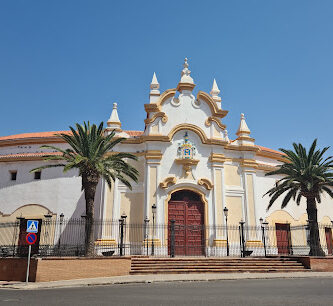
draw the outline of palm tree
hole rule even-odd
[[[101,177],[105,179],[109,187],[116,178],[131,189],[130,179],[137,183],[138,177],[138,171],[132,166],[127,163],[124,159],[128,159],[137,160],[137,157],[128,153],[120,153],[108,154],[112,148],[121,142],[124,138],[113,139],[115,132],[113,131],[108,135],[104,136],[103,123],[102,121],[97,128],[97,125],[84,122],[83,125],[76,123],[76,130],[70,126],[71,134],[62,133],[58,135],[71,147],[65,150],[47,144],[40,147],[55,150],[62,154],[57,156],[51,154],[44,157],[44,161],[63,161],[63,163],[46,165],[34,169],[29,172],[40,171],[45,168],[62,167],[64,172],[77,168],[82,179],[82,189],[85,193],[86,209],[85,256],[94,256],[94,201],[97,185]]]
[[[267,210],[271,207],[275,200],[285,193],[281,208],[284,209],[292,198],[299,206],[302,197],[306,197],[307,212],[310,230],[310,250],[309,255],[325,256],[320,244],[317,216],[317,203],[321,203],[321,197],[323,193],[327,193],[333,199],[333,192],[331,188],[333,185],[333,175],[332,171],[333,163],[333,155],[324,159],[323,155],[329,148],[328,146],[321,150],[316,148],[317,142],[315,138],[308,152],[302,144],[293,143],[294,150],[279,149],[285,154],[286,161],[275,170],[268,173],[265,175],[282,175],[283,177],[277,181],[276,185],[265,193],[271,196]]]

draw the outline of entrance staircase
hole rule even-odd
[[[245,272],[302,272],[307,271],[304,266],[295,259],[289,258],[282,258],[278,257],[270,258],[194,258],[146,258],[134,257],[131,261],[131,269],[130,274],[167,274],[190,273],[222,273]]]

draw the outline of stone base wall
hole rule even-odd
[[[333,272],[333,257],[329,256],[331,257],[300,257],[299,260],[305,267],[311,269],[312,271],[319,272]]]
[[[0,258],[0,280],[11,281],[25,281],[26,277],[27,263],[27,258]],[[29,273],[29,281],[36,281],[37,261],[36,259],[31,259]]]
[[[117,257],[115,258],[59,258],[31,259],[29,278],[29,281],[36,282],[77,279],[85,278],[108,277],[113,276],[128,275],[131,267],[131,257]],[[27,264],[27,259],[13,258],[0,258],[0,280],[13,281],[25,281]]]

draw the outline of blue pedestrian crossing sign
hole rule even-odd
[[[38,221],[36,220],[28,220],[27,223],[27,228],[26,232],[29,233],[37,233],[38,231]]]

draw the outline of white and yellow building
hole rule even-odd
[[[144,131],[128,131],[122,130],[116,102],[107,124],[106,133],[116,129],[116,136],[127,138],[114,150],[137,154],[139,161],[134,163],[140,173],[139,182],[130,190],[117,180],[110,190],[102,179],[96,195],[95,213],[97,218],[118,220],[123,212],[127,214],[127,223],[143,223],[145,216],[152,220],[152,205],[156,204],[156,224],[168,224],[169,216],[176,212],[170,210],[169,202],[180,200],[183,195],[180,191],[192,191],[193,201],[201,203],[202,207],[197,214],[201,214],[200,222],[204,225],[225,225],[223,207],[229,208],[228,223],[238,225],[240,220],[244,220],[247,225],[258,225],[260,218],[266,219],[270,224],[283,223],[294,225],[307,223],[305,201],[299,206],[292,202],[285,209],[281,210],[281,199],[276,202],[271,209],[267,211],[269,198],[262,196],[276,183],[277,177],[265,177],[265,173],[272,170],[283,161],[283,156],[280,152],[257,145],[246,122],[245,116],[241,114],[239,127],[234,138],[229,136],[223,120],[229,112],[224,109],[219,89],[215,80],[210,93],[199,91],[196,96],[192,93],[195,86],[186,59],[180,80],[175,88],[160,92],[160,86],[154,73],[150,87],[149,102],[143,105],[147,114]],[[39,177],[28,172],[32,169],[43,164],[43,156],[50,151],[39,147],[44,144],[51,144],[65,149],[66,144],[56,135],[61,132],[41,132],[0,137],[0,222],[11,221],[20,216],[27,218],[41,218],[46,214],[50,214],[57,219],[61,213],[67,218],[80,218],[85,212],[84,194],[81,190],[81,180],[77,172],[71,171],[64,174],[61,168],[44,169]],[[330,223],[333,218],[333,207],[331,199],[325,198],[318,208],[318,222]],[[214,240],[219,241],[225,239],[215,234]],[[102,230],[99,239],[110,239],[113,237],[104,237]],[[191,193],[186,193],[187,200],[191,202]]]

